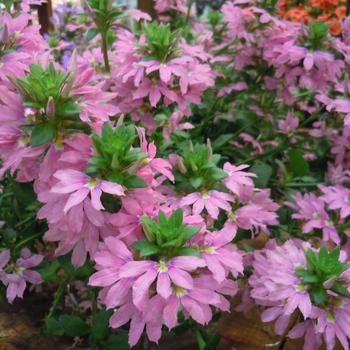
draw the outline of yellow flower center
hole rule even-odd
[[[187,293],[187,292],[184,288],[177,286],[175,286],[175,292],[177,297],[182,297],[186,295]]]
[[[166,262],[161,260],[160,262],[159,260],[158,267],[158,271],[161,272],[166,272],[168,271],[168,267]]]

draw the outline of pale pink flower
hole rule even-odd
[[[63,209],[66,214],[70,209],[84,201],[84,200],[90,193],[91,203],[96,210],[103,210],[104,208],[101,202],[101,198],[102,192],[108,193],[117,196],[124,196],[124,190],[121,185],[104,180],[94,179],[83,173],[76,170],[69,169],[65,170],[58,170],[54,175],[59,181],[51,190],[51,192],[61,194],[70,194]]]
[[[186,196],[181,200],[180,204],[184,206],[188,205],[192,205],[193,214],[197,215],[202,213],[205,208],[212,219],[217,219],[218,217],[220,209],[227,211],[231,211],[231,207],[229,203],[235,201],[232,195],[214,190],[209,190],[211,191],[201,193],[197,192],[192,193]]]
[[[201,246],[201,256],[205,261],[209,269],[213,274],[214,279],[220,283],[224,281],[230,271],[234,277],[236,277],[243,272],[243,261],[241,253],[236,249],[234,245],[230,244],[235,235],[235,231],[222,229],[223,230],[207,234]]]

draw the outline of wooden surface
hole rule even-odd
[[[138,0],[138,8],[141,10],[150,14],[152,18],[156,18],[156,12],[154,8],[154,0]]]
[[[43,5],[38,6],[38,17],[39,23],[41,26],[40,32],[42,35],[47,33],[52,30],[53,30],[53,25],[51,22],[51,18],[53,13],[52,10],[52,4],[51,0],[47,0],[47,2],[42,4]]]

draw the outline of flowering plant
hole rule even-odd
[[[229,0],[219,10],[198,18],[192,1],[155,1],[157,21],[139,10],[124,10],[107,0],[88,0],[81,7],[57,8],[53,20],[58,30],[43,39],[30,8],[36,1],[23,2],[20,13],[16,4],[6,2],[6,8],[0,7],[0,139],[1,178],[0,209],[0,296],[11,304],[31,292],[52,294],[53,303],[45,319],[45,333],[73,338],[73,349],[127,349],[150,341],[158,343],[162,337],[188,330],[197,339],[200,349],[216,349],[221,338],[214,327],[222,312],[229,312],[233,303],[243,299],[237,310],[248,312],[253,305],[260,310],[263,323],[274,321],[280,349],[291,339],[305,337],[304,350],[316,350],[324,344],[331,350],[338,341],[344,349],[348,349],[350,306],[349,263],[350,259],[349,118],[350,113],[349,82],[350,45],[347,31],[343,30],[343,38],[331,36],[323,22],[293,23],[273,13],[275,3]]]

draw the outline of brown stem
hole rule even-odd
[[[281,337],[281,339],[277,350],[283,350],[286,344],[288,338],[288,334],[293,327],[295,326],[299,319],[300,313],[298,310],[294,318],[289,325]]]
[[[102,49],[104,61],[105,69],[105,71],[109,73],[110,72],[110,68],[108,54],[107,36],[107,32],[105,33],[101,33],[102,41]]]

